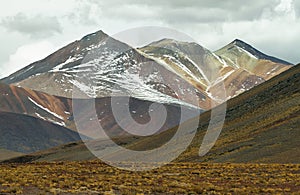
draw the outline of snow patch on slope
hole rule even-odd
[[[195,80],[201,83],[201,82],[200,78],[196,77],[191,71],[190,69],[189,69],[177,59],[175,57],[168,55],[163,55],[164,57],[169,59],[173,61],[177,66],[187,74],[193,78]],[[204,75],[202,70],[196,65],[195,64],[191,59],[187,58],[196,68],[200,73],[206,81],[208,81],[205,75]],[[161,60],[164,60],[160,58],[158,58]]]
[[[224,59],[212,52],[213,56],[216,57],[219,62],[225,66],[222,67],[228,67],[228,65]]]
[[[242,52],[246,53],[249,57],[256,59],[258,59],[258,58],[243,48],[236,46],[236,48],[237,48],[239,52],[244,53]]]
[[[228,72],[222,76],[218,77],[212,84],[213,85],[217,84],[221,82],[225,82],[223,81],[230,76],[230,75],[236,71],[237,70],[232,70]]]
[[[56,66],[51,70],[48,72],[57,72],[61,71],[62,68],[67,64],[83,59],[83,56],[80,55],[76,55],[72,57],[71,56],[64,62]]]
[[[205,80],[209,83],[210,83],[209,79],[208,79],[201,68],[192,60],[187,56],[185,56],[196,68],[201,74]]]
[[[40,108],[54,116],[59,119],[63,120],[65,119],[61,116],[53,112],[39,104],[29,97],[27,98],[34,104]]]

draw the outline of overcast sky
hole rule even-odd
[[[215,50],[227,44],[236,38],[242,39],[263,52],[294,63],[300,62],[299,52],[300,36],[300,0],[254,0],[250,1],[238,0],[114,0],[30,0],[23,1],[17,0],[1,0],[0,17],[0,77],[5,76],[27,65],[48,55],[63,46],[89,33],[101,30],[111,35],[134,27],[153,26],[172,28],[187,34],[203,46],[211,50]]]

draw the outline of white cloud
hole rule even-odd
[[[281,0],[281,2],[275,7],[275,11],[280,12],[291,12],[293,8],[293,0]]]
[[[4,63],[4,65],[0,67],[1,73],[0,71],[0,76],[3,77],[7,76],[35,61],[39,60],[47,56],[51,53],[55,51],[55,46],[51,43],[47,41],[40,41],[42,42],[31,43],[33,44],[24,45],[18,48],[14,54],[10,55],[9,60],[8,62]]]
[[[62,33],[62,28],[56,16],[45,16],[41,15],[29,16],[23,13],[19,13],[13,16],[6,17],[2,20],[0,24],[8,30],[13,32],[17,32],[27,34],[31,37],[35,39],[38,37],[48,37],[53,35],[57,33]]]
[[[56,0],[50,0],[43,2],[36,0],[21,1],[17,0],[10,0],[0,10],[0,21],[6,21],[6,28],[0,24],[0,41],[2,45],[0,55],[0,70],[12,72],[26,65],[51,53],[53,45],[61,47],[89,33],[101,30],[110,35],[135,27],[156,26],[166,27],[177,30],[190,36],[204,46],[212,50],[216,50],[236,38],[242,39],[263,52],[284,59],[293,63],[299,63],[298,46],[300,39],[300,0],[269,0],[263,1],[259,0],[247,1],[234,0],[228,1],[211,0],[207,1],[191,0],[155,0],[151,1],[129,0],[66,0],[62,1]],[[48,41],[48,46],[37,45],[34,33],[39,31],[39,38]],[[8,28],[12,31],[20,33],[7,33]],[[23,17],[16,17],[19,13],[24,13]],[[21,53],[27,54],[22,57]]]

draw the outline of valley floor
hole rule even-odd
[[[99,161],[86,161],[82,162],[57,162],[51,163],[47,162],[19,164],[0,164],[0,193],[39,194],[228,194],[299,194],[300,190],[300,164],[236,164],[222,163],[218,164],[198,163],[172,163],[154,170],[141,172],[132,172],[118,169],[107,165]]]

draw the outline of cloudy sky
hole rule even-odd
[[[174,29],[186,34],[208,49],[215,50],[237,38],[244,40],[265,53],[275,56],[294,63],[300,62],[300,54],[298,46],[300,42],[300,0],[254,0],[250,1],[238,0],[114,0],[30,0],[23,1],[15,0],[1,0],[0,17],[0,77],[3,77],[31,63],[44,57],[65,45],[87,34],[101,29],[111,35],[132,28],[147,26],[158,26]]]

